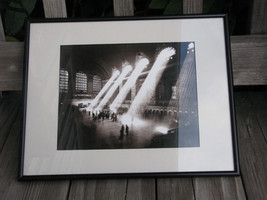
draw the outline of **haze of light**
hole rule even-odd
[[[100,99],[110,86],[113,82],[118,76],[120,74],[119,70],[116,70],[108,81],[100,91],[91,103],[88,110],[92,111],[93,109],[98,103]]]
[[[108,91],[104,97],[100,102],[96,109],[97,110],[102,110],[104,106],[105,106],[116,90],[126,76],[132,69],[131,65],[127,65],[122,71],[119,77],[118,78],[111,87]]]
[[[146,58],[142,58],[136,65],[135,69],[134,70],[131,74],[127,81],[126,82],[123,86],[119,93],[116,97],[113,102],[110,106],[110,109],[114,112],[116,113],[118,108],[120,107],[122,103],[125,99],[128,93],[133,86],[143,70],[146,68],[149,63],[148,59]]]
[[[139,91],[132,103],[131,106],[128,111],[123,117],[122,115],[122,123],[126,123],[130,121],[127,120],[135,121],[139,121],[140,114],[141,114],[143,109],[150,101],[156,89],[156,87],[162,75],[163,71],[164,71],[171,56],[172,56],[176,53],[174,48],[170,47],[167,47],[160,52],[155,62],[146,78]]]

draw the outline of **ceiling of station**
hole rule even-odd
[[[161,50],[166,47],[174,47],[175,49],[179,49],[179,43],[144,43],[140,44],[122,44],[88,45],[73,45],[61,46],[61,60],[60,62],[61,68],[65,68],[68,64],[69,60],[71,60],[71,64],[72,70],[79,71],[83,71],[93,75],[99,75],[102,79],[106,79],[110,76],[112,72],[112,68],[116,67],[117,69],[121,70],[123,62],[128,61],[134,68],[136,57],[136,55],[141,53],[147,57],[150,62],[149,67],[153,64],[155,59],[160,51]],[[177,56],[177,52],[173,59],[177,60]]]

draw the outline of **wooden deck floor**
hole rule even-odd
[[[4,97],[0,99],[0,199],[14,200],[19,199],[99,199],[116,199],[121,200],[142,199],[146,200],[155,199],[161,200],[170,199],[201,199],[205,200],[214,199],[252,199],[267,199],[267,150],[266,146],[267,136],[267,89],[257,90],[235,91],[236,111],[241,176],[231,177],[201,177],[179,178],[147,178],[135,179],[131,178],[127,179],[98,179],[76,180],[46,181],[18,182],[17,179],[19,168],[20,140],[21,132],[22,111],[21,94],[14,92],[4,94]]]

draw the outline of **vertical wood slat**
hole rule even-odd
[[[266,114],[267,108],[263,102],[266,102],[267,97],[262,91],[260,95],[255,95],[255,92],[248,93],[236,92],[235,95],[235,102],[237,126],[240,164],[240,168],[244,185],[248,199],[266,199],[267,193],[267,175],[267,156],[266,140],[265,136],[264,129],[262,129],[261,124],[266,124],[265,120],[258,117],[257,114],[257,110],[263,110]],[[253,101],[250,99],[252,97]],[[265,94],[267,94],[266,90]],[[256,102],[253,104],[252,102]]]
[[[0,42],[4,42],[5,40],[5,36],[3,26],[1,16],[1,12],[0,14]]]
[[[194,184],[195,198],[198,199],[212,200],[215,199],[230,199],[241,200],[246,199],[246,197],[241,178],[239,177],[202,177],[200,178],[194,178]]]
[[[158,195],[157,193],[158,200],[163,200],[167,199],[174,200],[179,199],[194,200],[194,190],[192,182],[192,178],[159,178],[158,180],[157,189]]]
[[[108,199],[112,200],[113,199],[126,199],[127,187],[127,179],[120,179],[116,180],[110,179],[103,179],[101,180],[84,180],[72,181],[72,182],[69,195],[69,199],[97,199],[101,200]],[[133,0],[126,1],[122,0],[115,0],[113,1],[114,7],[114,15],[117,16],[128,16],[133,15]]]
[[[203,0],[183,0],[183,14],[201,14],[203,11]]]
[[[4,100],[0,103],[0,114],[1,118],[0,123],[0,154],[2,151],[3,147],[4,147],[8,137],[11,129],[15,120],[16,119],[18,114],[19,114],[18,109],[21,105],[18,102],[18,95],[12,95],[16,92],[13,92]]]
[[[113,0],[114,10],[114,16],[133,16],[134,14],[134,1],[132,0]]]
[[[15,96],[13,101],[9,101],[9,99],[4,100],[16,107],[16,110],[11,111],[18,113],[12,123],[12,127],[9,129],[4,129],[4,131],[7,131],[8,137],[0,154],[0,175],[1,179],[0,184],[0,199],[14,199],[18,200],[27,199],[57,199],[64,200],[67,198],[69,183],[69,181],[46,181],[24,182],[18,182],[17,177],[19,169],[19,158],[20,160],[19,152],[21,132],[21,120],[22,116],[21,105],[21,96]],[[9,113],[3,113],[0,109],[0,119],[8,117]]]
[[[125,194],[126,195],[124,199],[128,200],[137,199],[143,199],[154,200],[155,198],[155,189],[154,185],[155,183],[155,179],[129,179],[128,178],[126,187]],[[134,0],[113,0],[114,12],[114,16],[133,16],[134,14]]]
[[[253,34],[260,34],[267,33],[267,0],[253,0],[252,11],[251,16],[251,20],[250,33]]]
[[[67,199],[73,200],[94,199],[101,200],[105,200],[107,199],[112,200],[121,199],[125,199],[126,191],[126,184],[127,180],[125,179],[90,179],[88,180],[76,180],[72,181],[72,183],[69,194],[69,198]]]
[[[267,97],[267,91],[264,92],[264,93],[261,91],[258,91],[251,93],[249,96],[251,100],[253,108],[254,106],[255,108],[255,113],[259,123],[260,127],[261,131],[262,130],[265,140],[267,140],[267,104],[266,105]]]
[[[65,18],[67,17],[67,13],[65,0],[43,0],[43,3],[45,15],[46,18]]]
[[[5,36],[3,26],[1,16],[1,12],[0,14],[0,42],[4,42],[5,40]],[[0,89],[0,99],[2,97],[2,93]]]
[[[137,200],[135,199],[144,200],[154,200],[156,199],[155,182],[155,178],[140,178],[136,179],[128,179],[127,190],[127,192],[125,200]]]

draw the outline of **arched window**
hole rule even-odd
[[[59,91],[65,93],[69,92],[68,91],[68,79],[69,75],[67,70],[60,69],[59,82]]]
[[[95,75],[93,77],[93,94],[98,94],[100,91],[102,87],[102,79],[99,77],[101,76]]]
[[[83,93],[87,92],[87,77],[85,73],[81,72],[77,72],[76,75],[76,79],[75,83],[76,81],[75,88],[76,92],[80,92]]]

